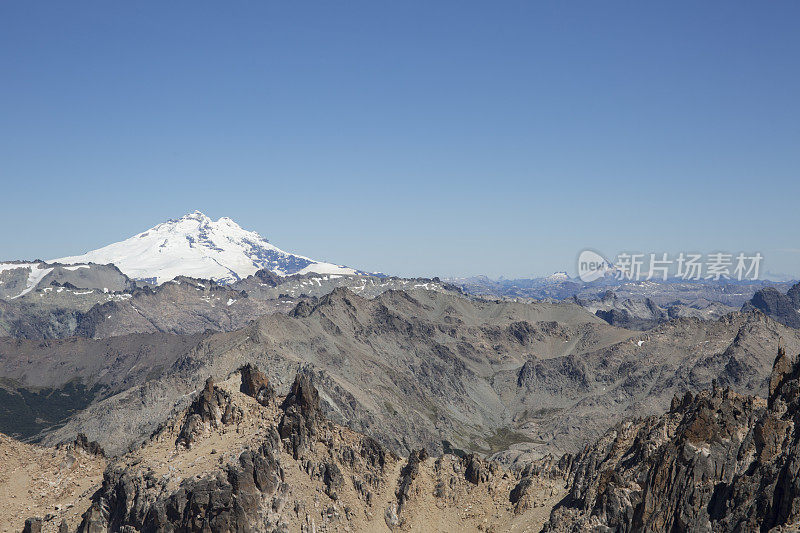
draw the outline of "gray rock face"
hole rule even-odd
[[[183,481],[177,491],[165,494],[166,481],[150,472],[111,466],[104,475],[103,485],[89,510],[85,512],[78,533],[121,531],[127,528],[137,531],[286,531],[278,516],[272,517],[263,510],[272,508],[285,489],[279,457],[279,442],[274,427],[258,450],[246,450],[241,453],[236,464],[227,466],[223,471]]]
[[[696,396],[689,393],[675,398],[668,414],[619,424],[596,443],[586,448],[574,461],[569,495],[552,513],[546,531],[571,531],[589,529],[623,531],[766,531],[784,527],[791,529],[800,519],[800,432],[797,427],[797,414],[800,410],[800,360],[790,359],[781,348],[771,376],[768,401],[752,396],[743,396],[717,386]]]
[[[620,298],[615,292],[608,290],[598,298],[572,298],[575,302],[598,316],[610,324],[628,329],[643,330],[651,329],[674,318],[698,318],[706,320],[716,320],[737,308],[718,302],[700,299],[684,301],[674,301],[659,305],[652,297]],[[658,290],[664,289],[660,286]]]
[[[779,322],[793,328],[800,328],[800,283],[795,285],[785,294],[772,287],[763,289],[756,292],[751,300],[743,306],[743,310],[757,309]]]
[[[281,407],[285,412],[278,426],[278,432],[281,438],[287,440],[288,450],[295,459],[299,458],[308,448],[316,432],[316,425],[321,417],[319,405],[319,395],[317,390],[312,384],[307,374],[298,374],[292,386],[290,393],[285,399]]]

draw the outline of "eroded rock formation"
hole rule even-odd
[[[696,395],[687,393],[674,399],[670,411],[663,415],[619,424],[578,456],[573,464],[570,493],[552,512],[546,531],[570,531],[585,529],[624,531],[768,531],[776,528],[796,528],[800,520],[800,432],[797,425],[800,414],[800,363],[780,349],[770,378],[769,399],[740,395],[717,386]]]

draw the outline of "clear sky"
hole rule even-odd
[[[800,3],[794,1],[752,2],[485,2],[378,1],[316,2],[38,2],[6,0],[0,6],[0,258],[50,258],[80,253],[124,238],[197,208],[214,218],[228,216],[287,250],[364,269],[407,275],[454,275],[529,276],[573,268],[578,251],[589,246],[613,256],[618,250],[762,252],[766,270],[800,275]]]

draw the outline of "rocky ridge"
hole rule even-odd
[[[675,396],[667,414],[621,423],[577,456],[572,465],[569,494],[553,510],[545,531],[613,530],[618,531],[788,531],[800,528],[800,434],[797,417],[800,412],[800,361],[781,348],[774,363],[766,399],[736,393],[715,383],[711,390]]]
[[[21,297],[0,300],[0,336],[31,339],[52,339],[76,336],[88,338],[107,338],[135,333],[165,332],[186,335],[210,330],[229,331],[242,328],[258,317],[274,313],[289,313],[299,302],[307,301],[313,304],[336,288],[344,287],[365,297],[372,298],[388,290],[428,290],[458,293],[457,289],[434,279],[409,279],[360,275],[315,274],[278,276],[265,269],[233,284],[220,284],[213,281],[180,276],[157,286],[146,283],[136,284],[118,271],[114,266],[84,265],[63,268],[40,264],[44,268],[53,270]],[[110,283],[99,274],[108,270],[121,278],[120,283]],[[68,281],[53,276],[62,270],[72,275]],[[1,275],[26,272],[23,266],[0,273]]]
[[[505,470],[498,464],[475,457],[431,456],[419,449],[403,460],[370,438],[327,421],[319,409],[319,394],[307,374],[298,374],[287,397],[261,402],[240,392],[254,367],[219,385],[209,380],[184,413],[166,422],[144,445],[108,465],[101,486],[79,520],[65,520],[57,513],[46,519],[32,519],[46,531],[55,531],[56,524],[70,532],[147,531],[247,531],[257,532],[310,531],[461,531],[466,530],[521,531],[542,523],[550,506],[563,495],[563,471],[553,461],[543,461],[524,472]],[[207,425],[203,431],[195,432],[191,447],[186,447],[181,435],[190,419]],[[218,416],[219,409],[240,412],[239,417]]]
[[[115,454],[125,450],[136,438],[150,433],[155,412],[164,414],[182,406],[186,392],[199,388],[208,374],[223,379],[240,366],[252,361],[264,370],[277,389],[285,391],[297,371],[307,367],[314,375],[327,415],[337,422],[374,436],[400,454],[423,446],[436,453],[443,451],[443,439],[462,449],[487,452],[505,450],[509,442],[532,442],[535,438],[520,435],[513,428],[507,405],[518,407],[517,397],[525,395],[515,382],[506,384],[505,379],[533,353],[541,354],[542,364],[570,372],[570,367],[547,363],[544,359],[587,352],[591,347],[608,346],[631,336],[630,332],[613,328],[577,307],[566,304],[525,304],[478,302],[453,295],[431,292],[388,291],[371,300],[365,299],[339,288],[313,306],[300,304],[292,315],[269,315],[243,330],[206,337],[153,379],[105,399],[74,417],[69,423],[46,437],[48,442],[58,442],[81,430]],[[512,394],[505,398],[489,382],[498,372],[504,380],[496,385]],[[143,396],[155,398],[147,405],[137,400]]]
[[[779,322],[793,328],[800,328],[800,283],[792,286],[785,294],[774,288],[770,287],[757,291],[749,302],[745,303],[742,310],[747,311],[753,309],[757,309],[767,315]]]
[[[711,301],[695,301],[690,304],[679,301],[659,306],[651,297],[645,297],[640,299],[620,298],[612,290],[604,292],[599,298],[583,298],[573,297],[572,301],[592,312],[610,324],[628,329],[647,330],[675,318],[699,318],[705,320],[715,320],[737,309],[734,307]]]

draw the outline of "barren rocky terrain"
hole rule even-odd
[[[312,373],[323,398],[323,409],[334,421],[372,435],[398,454],[423,446],[435,453],[448,449],[494,455],[505,461],[525,460],[551,453],[574,452],[623,417],[653,414],[666,408],[674,393],[702,389],[716,379],[742,392],[764,392],[774,349],[781,338],[788,348],[800,350],[799,333],[756,313],[733,313],[713,322],[692,318],[676,319],[643,333],[611,326],[577,305],[566,303],[526,303],[478,301],[453,294],[429,291],[387,291],[372,299],[363,298],[340,288],[313,305],[302,301],[291,313],[268,315],[241,330],[210,335],[189,346],[145,380],[132,379],[124,389],[97,399],[58,428],[47,431],[43,441],[54,444],[83,431],[113,453],[123,452],[151,433],[157,421],[184,405],[209,374],[222,380],[248,361],[263,367],[276,387],[284,391],[300,368]],[[87,389],[95,385],[90,371],[81,376]],[[25,364],[20,365],[17,376],[28,375]],[[134,361],[123,354],[119,363]]]
[[[288,313],[301,301],[314,302],[338,287],[344,287],[369,299],[387,290],[425,290],[458,292],[457,288],[434,279],[410,279],[365,275],[311,274],[280,277],[264,269],[233,284],[224,285],[210,280],[181,276],[157,286],[129,279],[112,265],[93,265],[65,266],[42,263],[23,263],[26,267],[0,270],[0,336],[31,339],[55,339],[76,336],[88,338],[108,338],[127,334],[164,332],[184,335],[207,331],[230,331],[241,328],[256,318],[277,312]],[[31,272],[47,273],[38,277]]]
[[[106,462],[99,447],[82,436],[59,449],[45,449],[1,438],[0,452],[16,466],[0,478],[7,530],[77,532],[182,530],[193,531],[593,531],[708,531],[795,530],[800,526],[796,421],[800,391],[800,358],[780,349],[770,374],[766,398],[739,394],[714,382],[711,389],[675,395],[666,413],[619,423],[576,455],[551,456],[512,467],[471,454],[433,456],[423,448],[400,457],[372,438],[329,421],[321,410],[321,398],[308,373],[297,374],[286,396],[277,396],[266,374],[247,364],[221,383],[208,378],[185,408],[165,420],[139,447],[110,461],[99,479]]]
[[[82,446],[81,441],[57,448],[48,448],[26,444],[0,434],[0,530],[4,533],[17,533],[23,530],[26,518],[38,517],[46,520],[49,530],[57,532],[63,521],[67,526],[75,524],[69,531],[74,531],[91,500],[91,496],[100,488],[107,459]]]
[[[749,301],[743,305],[743,310],[757,309],[777,321],[794,328],[800,328],[800,283],[793,285],[785,294],[776,288],[770,287],[757,291]]]
[[[9,485],[6,494],[30,512],[29,525],[44,531],[145,531],[168,530],[203,531],[465,531],[537,531],[546,520],[550,508],[565,494],[564,467],[551,460],[537,462],[525,470],[510,470],[474,455],[432,457],[424,450],[415,450],[407,457],[399,457],[373,439],[328,421],[319,409],[319,395],[305,374],[297,375],[287,397],[276,397],[265,376],[254,367],[247,367],[223,383],[206,382],[186,409],[164,422],[142,446],[110,462],[99,483],[99,470],[87,467],[84,483],[92,488],[76,496],[77,490],[66,496],[49,491],[34,496]],[[41,449],[16,443],[23,451],[25,465],[33,463]],[[17,531],[24,527],[23,513],[8,521]],[[82,461],[104,462],[80,449]]]
[[[799,457],[797,422],[800,397],[800,360],[781,348],[775,361],[766,397],[741,395],[718,385],[697,394],[676,395],[668,412],[662,415],[627,421],[616,426],[578,455],[572,463],[569,494],[553,510],[544,531],[612,530],[617,531],[795,531],[800,527]]]
[[[663,307],[654,300],[638,301],[607,293],[597,299],[554,301],[472,298],[437,280],[317,275],[282,278],[260,273],[225,287],[206,280],[179,278],[155,288],[144,286],[109,292],[55,282],[3,303],[32,334],[0,339],[0,431],[39,445],[3,440],[14,462],[50,473],[36,481],[56,487],[71,475],[63,468],[65,449],[43,448],[75,442],[76,435],[86,435],[76,456],[97,465],[73,490],[24,494],[30,484],[7,485],[29,515],[17,518],[40,517],[43,530],[57,530],[65,519],[69,531],[118,531],[124,526],[147,532],[172,523],[193,531],[220,519],[221,528],[266,530],[451,530],[538,531],[549,518],[549,529],[572,523],[578,528],[625,521],[581,509],[588,496],[575,487],[594,486],[600,473],[579,474],[592,453],[607,453],[608,427],[639,428],[639,421],[675,408],[675,398],[692,397],[705,389],[729,390],[728,395],[767,395],[776,346],[800,354],[800,330],[764,315],[756,305],[735,312],[722,304]],[[101,487],[97,478],[106,460],[85,452],[84,447],[101,448],[110,458]],[[314,404],[312,416],[293,404],[298,396]],[[670,423],[656,430],[669,436],[680,425],[673,413]],[[75,321],[57,310],[73,307]]]

